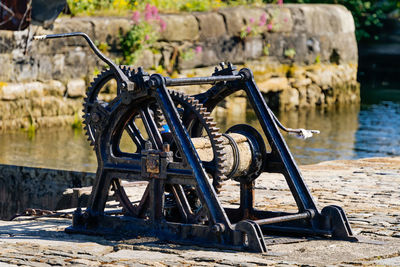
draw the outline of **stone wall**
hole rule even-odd
[[[92,185],[95,177],[95,173],[89,173],[59,170],[36,168],[8,165],[0,165],[0,219],[10,219],[14,214],[22,212],[27,208],[35,208],[53,210],[58,207],[65,196],[65,189],[83,187]]]
[[[263,8],[235,7],[207,13],[167,14],[161,16],[168,26],[151,49],[145,50],[136,65],[141,65],[148,69],[153,69],[160,65],[167,69],[174,57],[174,51],[180,51],[174,62],[174,68],[178,71],[177,76],[185,77],[211,74],[215,65],[222,61],[229,61],[235,64],[252,68],[260,88],[271,106],[283,109],[320,106],[359,101],[359,87],[356,81],[357,65],[357,46],[354,33],[354,22],[350,12],[340,5],[267,5]],[[107,43],[109,47],[108,56],[112,58],[121,57],[119,42],[120,36],[131,27],[129,19],[125,18],[58,18],[51,31],[33,27],[22,32],[0,31],[0,58],[2,65],[0,72],[0,130],[34,126],[52,126],[72,123],[80,114],[82,100],[87,86],[93,77],[103,66],[87,47],[83,39],[74,38],[41,42],[32,42],[31,37],[35,34],[43,34],[81,31],[85,32],[98,43]],[[245,38],[240,37],[241,32],[246,31],[248,27],[257,28],[258,32]],[[273,25],[269,26],[256,26],[263,15]],[[191,57],[181,56],[185,53],[191,52]],[[187,91],[191,93],[198,89]]]

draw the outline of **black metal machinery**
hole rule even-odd
[[[84,124],[91,143],[94,147],[98,161],[96,179],[87,208],[83,213],[79,207],[74,214],[73,225],[65,230],[70,233],[102,234],[115,233],[145,236],[155,236],[163,240],[260,252],[266,252],[265,235],[319,236],[352,241],[356,241],[344,211],[339,206],[328,206],[319,211],[278,128],[282,126],[268,107],[254,80],[251,70],[244,68],[238,71],[230,64],[220,66],[210,77],[184,78],[174,79],[157,74],[149,75],[140,68],[136,70],[118,66],[99,52],[85,33],[71,33],[39,36],[35,39],[46,39],[75,36],[83,36],[97,55],[111,67],[95,79],[88,91],[84,106]],[[298,213],[275,212],[254,209],[255,180],[264,172],[283,174],[298,207]],[[225,134],[221,134],[209,114],[225,98],[240,90],[245,92],[256,114],[270,148],[268,152],[262,135],[249,125],[242,124],[231,127]],[[236,209],[222,207],[217,193],[224,179],[233,179],[240,183],[240,206]],[[121,180],[149,182],[139,203],[134,205],[124,190]],[[168,86],[196,85],[213,84],[211,88],[203,93],[191,96],[167,90]],[[110,189],[115,191],[123,208],[120,216],[107,214],[105,207]],[[108,101],[99,100],[100,89],[111,79],[117,80],[117,97]],[[198,141],[207,143],[211,152],[208,160],[201,159],[196,148]],[[130,151],[123,150],[121,141],[123,134],[128,134],[135,148]],[[244,162],[242,153],[248,153],[249,157]],[[144,130],[140,130],[139,123]]]

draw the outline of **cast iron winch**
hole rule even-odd
[[[278,128],[301,134],[309,134],[311,131],[286,129],[279,122],[267,105],[255,82],[251,69],[245,68],[238,71],[232,64],[221,64],[211,76],[174,79],[157,74],[149,75],[141,68],[135,69],[115,64],[101,53],[85,33],[69,33],[39,36],[35,39],[45,39],[80,36],[86,39],[93,50],[110,68],[99,75],[92,83],[84,102],[84,122],[89,141],[94,147],[98,162],[96,177],[86,211],[75,210],[72,226],[66,229],[69,233],[147,235],[170,241],[263,252],[267,250],[265,236],[278,235],[319,236],[345,240],[356,241],[344,211],[339,206],[328,206],[319,211]],[[298,213],[276,212],[254,209],[255,180],[264,172],[283,174],[298,208]],[[244,91],[257,117],[262,129],[262,134],[247,124],[236,125],[221,134],[210,114],[219,103],[238,91]],[[224,208],[217,196],[223,182],[231,178],[240,183],[240,202],[238,208]],[[149,182],[142,198],[135,205],[126,192],[120,180]],[[201,84],[212,84],[211,88],[203,93],[189,96],[166,88]],[[104,210],[111,189],[115,192],[122,207],[119,215],[111,215]],[[113,79],[117,84],[117,93],[114,99],[103,100],[98,96],[106,83]],[[124,135],[129,137],[131,148],[127,149],[122,141]]]

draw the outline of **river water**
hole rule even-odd
[[[277,113],[278,117],[285,126],[292,128],[318,129],[322,133],[306,140],[301,140],[286,134],[284,136],[298,164],[310,164],[328,160],[343,159],[354,159],[368,157],[400,156],[400,86],[388,86],[380,88],[369,88],[365,84],[362,88],[362,104],[355,106],[342,106],[327,110],[303,110]],[[93,149],[89,146],[83,131],[73,129],[66,127],[62,129],[39,129],[33,137],[23,131],[0,133],[0,163],[81,171],[95,171],[97,166],[96,160]],[[241,115],[229,114],[218,121],[220,128],[225,129],[234,124],[246,122],[258,128],[260,128],[252,112],[245,112]]]

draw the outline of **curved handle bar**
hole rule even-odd
[[[96,55],[112,69],[116,76],[120,78],[122,82],[122,87],[127,89],[128,90],[133,90],[134,85],[115,63],[108,58],[103,54],[101,52],[95,45],[88,35],[86,33],[80,32],[71,32],[73,33],[54,34],[46,35],[34,36],[33,39],[36,40],[40,40],[51,39],[69,37],[74,37],[78,36],[82,37],[86,40],[90,47]]]

